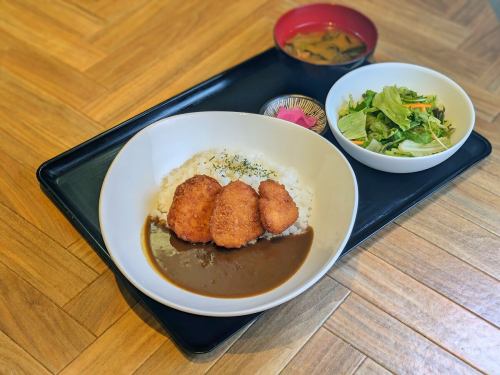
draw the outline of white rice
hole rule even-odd
[[[188,179],[198,174],[213,177],[223,186],[227,185],[230,181],[240,180],[252,186],[258,192],[259,183],[269,178],[277,181],[284,185],[297,206],[299,211],[299,216],[296,222],[280,235],[299,234],[307,228],[311,212],[313,194],[310,188],[302,183],[295,169],[268,163],[260,153],[246,154],[225,149],[223,150],[211,150],[198,153],[179,167],[171,171],[163,180],[159,196],[157,208],[150,214],[166,224],[167,214],[172,202],[176,187]],[[266,232],[262,237],[269,238],[276,236]]]

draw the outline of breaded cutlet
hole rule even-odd
[[[280,234],[294,223],[298,217],[298,209],[295,203],[286,189],[285,186],[273,180],[269,179],[260,183],[259,188],[259,207],[260,217],[263,227],[268,231],[274,234]]]
[[[225,186],[217,197],[210,222],[210,230],[213,240],[216,245],[228,248],[239,248],[256,239],[265,232],[260,221],[258,205],[259,196],[252,187],[241,181],[234,181]]]
[[[178,237],[186,241],[203,243],[210,242],[212,238],[209,227],[210,220],[215,203],[216,196],[221,191],[222,187],[214,178],[204,175],[195,175],[178,186],[175,191],[173,199],[167,218],[167,223],[170,229],[174,231]]]

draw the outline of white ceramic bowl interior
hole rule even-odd
[[[356,69],[342,77],[332,86],[327,97],[325,107],[329,125],[337,141],[351,156],[360,162],[373,168],[387,172],[400,173],[416,172],[433,167],[447,159],[457,151],[467,139],[473,129],[475,118],[475,113],[471,100],[462,88],[456,83],[441,73],[421,66],[402,63],[378,63]],[[338,129],[338,111],[349,99],[350,94],[355,100],[359,100],[364,92],[369,89],[377,92],[390,85],[404,86],[422,94],[436,94],[439,102],[445,106],[445,118],[449,120],[456,129],[451,138],[452,147],[444,151],[433,155],[412,158],[383,155],[365,149],[356,145],[344,137]]]
[[[356,216],[358,194],[355,176],[345,157],[332,144],[313,132],[285,121],[261,115],[227,112],[202,112],[169,117],[149,126],[137,134],[127,143],[114,160],[105,178],[101,191],[99,212],[100,224],[105,244],[113,260],[125,276],[139,289],[152,298],[168,306],[190,313],[213,316],[232,316],[248,314],[265,310],[289,300],[304,291],[318,281],[334,263],[347,242]],[[141,238],[146,217],[154,205],[163,177],[200,151],[223,147],[244,152],[261,152],[271,161],[295,168],[305,184],[312,186],[314,197],[310,224],[314,230],[314,238],[311,250],[302,267],[286,282],[273,290],[256,296],[243,298],[216,298],[199,295],[177,287],[163,278],[150,266],[143,250]]]

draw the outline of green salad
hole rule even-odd
[[[421,95],[405,87],[387,86],[379,93],[368,89],[362,96],[361,101],[355,102],[351,97],[345,107],[340,110],[339,115],[338,128],[345,137],[361,147],[378,153],[395,156],[413,157],[434,154],[445,150],[451,146],[450,137],[454,130],[450,123],[445,119],[445,108],[438,104],[436,95]]]

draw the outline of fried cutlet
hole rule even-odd
[[[238,248],[257,238],[265,232],[260,221],[258,205],[259,196],[252,187],[241,181],[234,181],[225,186],[217,197],[215,205],[210,222],[210,231],[216,245],[228,248]]]
[[[178,186],[175,191],[172,203],[167,218],[167,223],[170,229],[173,230],[178,237],[186,241],[204,243],[212,240],[209,227],[209,223],[215,203],[215,198],[222,188],[220,184],[213,178],[205,175],[195,175]]]
[[[298,217],[298,208],[286,189],[285,186],[273,180],[267,180],[260,183],[259,188],[259,192],[260,196],[259,203],[260,218],[263,226],[266,230],[274,234],[280,234],[294,223]]]

